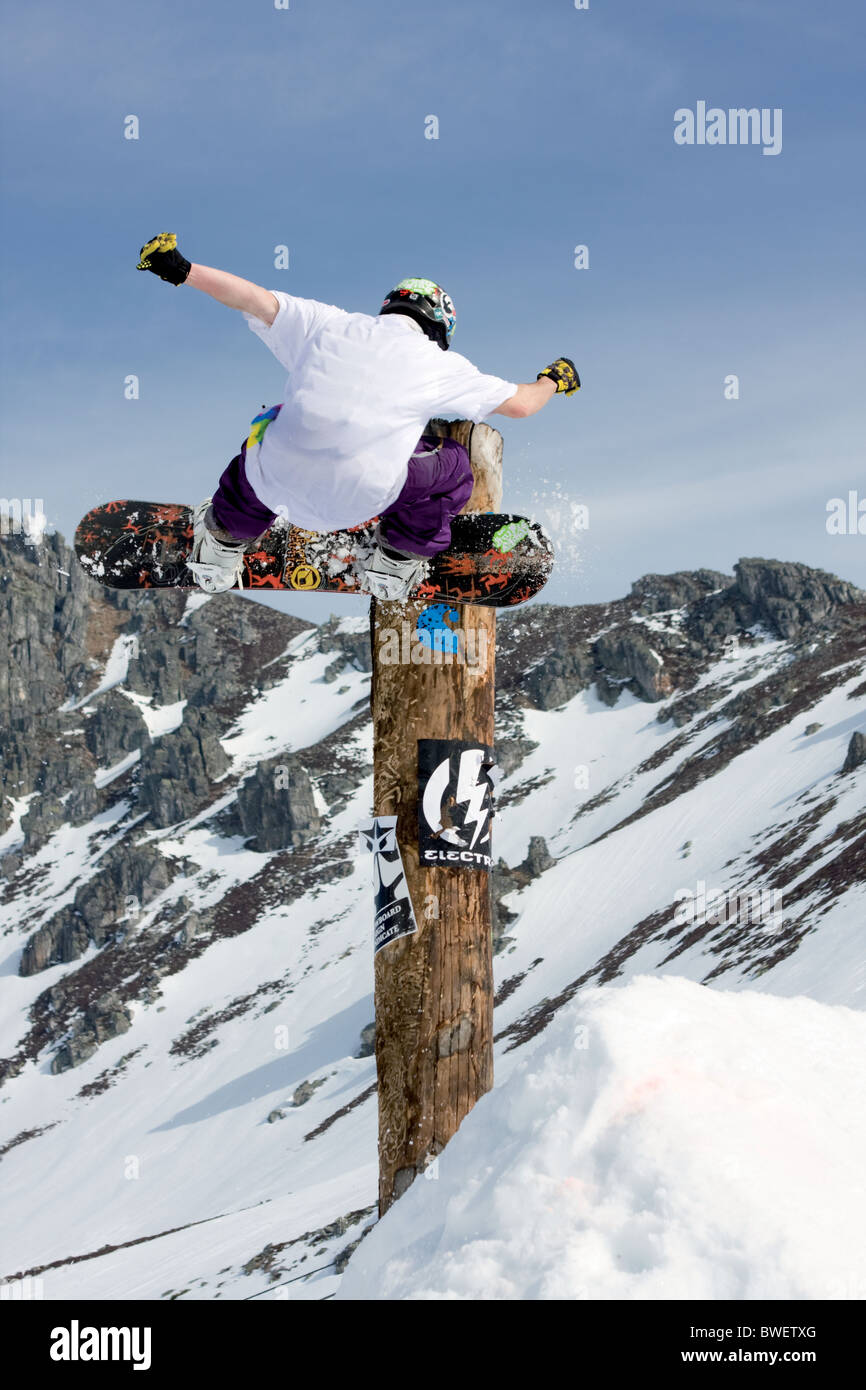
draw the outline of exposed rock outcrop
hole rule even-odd
[[[736,588],[751,604],[757,621],[762,621],[780,637],[789,639],[801,635],[804,628],[812,629],[823,624],[836,607],[862,601],[863,595],[856,587],[823,571],[813,569],[803,564],[761,559],[741,559],[735,567]]]
[[[35,974],[53,965],[70,962],[82,955],[90,943],[100,946],[113,937],[123,918],[130,922],[171,882],[176,867],[153,846],[120,844],[108,851],[101,862],[99,874],[88,880],[77,890],[72,903],[64,907],[30,937],[23,952],[19,973],[25,976]]]
[[[853,771],[858,767],[866,763],[866,733],[860,732],[854,732],[849,742],[846,758],[842,768],[842,773],[848,773]]]
[[[845,581],[798,563],[752,558],[737,563],[734,578],[709,570],[667,575],[649,574],[635,582],[628,597],[609,604],[567,609],[538,604],[515,622],[518,638],[497,671],[499,687],[513,692],[514,701],[543,709],[559,708],[580,691],[594,686],[604,703],[615,704],[623,688],[649,703],[665,700],[675,691],[687,692],[730,641],[754,642],[754,629],[761,627],[775,637],[796,641],[825,629],[842,609],[864,602],[864,593]],[[691,717],[683,707],[670,713],[677,723]]]
[[[666,670],[663,657],[639,632],[620,629],[600,636],[594,647],[595,655],[600,667],[596,682],[599,695],[606,703],[615,704],[623,684],[627,684],[644,699],[650,701],[661,699],[670,694],[673,688],[672,678]]]
[[[90,1004],[83,1012],[81,1020],[74,1026],[70,1036],[60,1047],[52,1060],[51,1071],[56,1074],[76,1067],[93,1055],[101,1043],[128,1031],[132,1020],[131,1011],[111,994]]]
[[[311,1081],[306,1079],[296,1087],[293,1093],[292,1100],[294,1106],[299,1107],[307,1103],[315,1093],[318,1088],[324,1085],[325,1078],[321,1078]]]
[[[144,750],[141,763],[140,805],[149,811],[152,822],[159,827],[167,827],[190,817],[213,799],[213,783],[229,768],[229,759],[218,740],[224,728],[222,722],[216,714],[206,708],[187,708],[183,724]]]
[[[712,593],[723,590],[730,585],[730,576],[714,571],[702,569],[692,572],[678,572],[668,575],[648,574],[633,582],[630,595],[638,600],[637,611],[642,614],[652,615],[681,609],[687,605],[693,605]]]
[[[67,819],[64,805],[54,794],[46,792],[36,798],[21,820],[21,826],[28,850],[35,850],[47,841],[50,837]]]
[[[550,855],[546,841],[543,836],[533,836],[530,840],[526,857],[517,867],[510,868],[501,857],[493,869],[491,877],[493,936],[494,954],[503,948],[508,939],[504,935],[508,926],[518,918],[519,914],[506,907],[502,899],[513,892],[523,888],[556,863],[555,859]]]
[[[340,630],[340,619],[335,615],[331,615],[328,622],[321,624],[318,631],[318,643],[321,651],[340,651],[343,655],[345,661],[332,663],[325,674],[325,681],[333,681],[348,666],[368,673],[372,668],[372,657],[369,633],[366,629],[358,632]]]
[[[244,834],[252,839],[252,848],[259,851],[270,851],[298,847],[311,839],[321,831],[321,817],[316,805],[312,781],[307,771],[296,757],[286,755],[259,763],[253,775],[239,788],[237,808]]]
[[[107,692],[95,702],[84,723],[84,739],[97,764],[103,767],[113,767],[131,752],[149,745],[150,741],[147,726],[138,707],[118,690],[114,689]]]

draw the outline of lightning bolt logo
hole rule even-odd
[[[466,804],[467,808],[464,814],[464,827],[474,825],[475,829],[469,847],[473,849],[487,820],[489,812],[485,803],[488,796],[488,783],[479,776],[484,756],[482,749],[471,749],[463,752],[460,757],[456,799],[456,804]]]
[[[462,818],[464,830],[474,826],[471,842],[467,847],[465,836],[452,826],[442,827],[442,807],[452,782],[451,757],[445,757],[431,773],[427,781],[422,800],[422,810],[428,825],[441,840],[459,847],[473,849],[480,839],[489,839],[489,829],[482,838],[482,832],[487,824],[490,812],[490,784],[488,778],[481,773],[487,756],[481,747],[461,750],[453,804],[467,807]]]

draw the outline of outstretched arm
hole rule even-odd
[[[532,383],[520,383],[517,391],[492,413],[503,415],[510,418],[525,418],[534,414],[543,408],[556,392],[556,385],[550,378],[544,377]]]
[[[193,262],[184,283],[202,291],[228,307],[248,313],[270,325],[278,313],[279,303],[274,294],[258,285],[228,272]]]
[[[580,379],[572,361],[567,358],[560,358],[539,373],[535,382],[519,384],[516,392],[492,413],[512,418],[525,418],[538,412],[557,392],[572,396],[580,387]]]
[[[177,239],[175,233],[160,233],[141,248],[138,270],[151,272],[174,286],[188,284],[202,291],[228,307],[248,313],[270,326],[279,311],[279,303],[274,294],[251,282],[225,271],[189,262],[177,248]]]

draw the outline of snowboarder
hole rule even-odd
[[[222,474],[216,492],[197,506],[189,567],[201,589],[213,594],[234,587],[240,576],[243,552],[281,516],[296,527],[329,532],[380,517],[375,546],[362,575],[365,588],[379,598],[402,598],[420,581],[426,559],[449,546],[451,521],[468,500],[474,484],[467,450],[455,441],[422,434],[426,421],[446,411],[479,422],[492,413],[520,419],[538,412],[555,393],[574,394],[581,384],[572,361],[559,357],[532,382],[519,384],[481,373],[470,361],[449,350],[455,324],[454,305],[440,285],[426,279],[404,279],[387,295],[377,317],[263,288],[230,273],[188,261],[178,250],[175,233],[162,233],[142,246],[138,267],[175,286],[190,285],[239,311],[290,374],[284,402],[258,414],[241,449]]]

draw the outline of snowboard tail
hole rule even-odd
[[[477,604],[496,607],[518,606],[534,596],[545,584],[553,567],[553,547],[539,524],[511,514],[463,513],[452,520],[452,545],[429,561],[426,577],[409,596],[411,600]],[[186,563],[193,536],[193,509],[184,505],[129,500],[106,503],[91,510],[81,521],[75,535],[75,550],[84,571],[108,587],[121,589],[196,588],[195,581]],[[245,556],[240,588],[251,590],[265,589],[365,596],[359,570],[373,546],[377,517],[364,524],[336,532],[312,532],[278,521]]]

